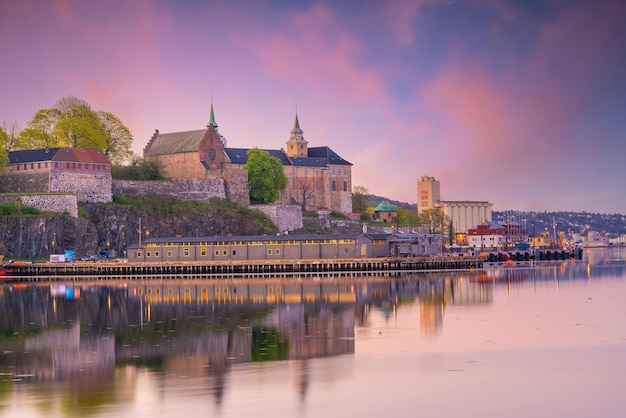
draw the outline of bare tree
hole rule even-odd
[[[301,198],[302,211],[307,211],[307,202],[315,197],[315,192],[312,188],[312,182],[305,179],[303,180],[299,180],[299,188],[298,192]]]

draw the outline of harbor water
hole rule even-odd
[[[586,249],[582,259],[499,265],[484,269],[359,277],[266,277],[262,279],[206,281],[63,281],[2,285],[0,292],[0,417],[308,417],[412,417],[416,416],[443,417],[622,417],[626,408],[626,302],[626,248]]]

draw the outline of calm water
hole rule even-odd
[[[107,286],[75,283],[23,287],[4,285],[0,294],[0,416],[33,417],[91,416],[176,417],[302,416],[306,417],[435,416],[493,417],[623,417],[626,410],[626,250],[618,248],[586,252],[584,261],[482,271],[406,275],[395,279],[381,277],[253,282],[173,282],[112,283]]]

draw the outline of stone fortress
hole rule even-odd
[[[218,131],[212,104],[207,129],[162,134],[157,130],[144,149],[144,159],[160,162],[169,177],[170,181],[131,181],[111,179],[111,163],[105,155],[96,149],[76,148],[52,148],[8,152],[9,162],[0,175],[0,201],[18,201],[42,210],[78,215],[77,202],[110,202],[114,194],[138,195],[147,194],[207,202],[214,197],[228,199],[245,206],[250,205],[247,172],[243,167],[247,160],[247,148],[226,148],[226,140]],[[282,162],[289,186],[281,195],[278,204],[253,206],[268,215],[282,232],[302,228],[302,209],[332,211],[348,215],[352,213],[351,164],[327,147],[308,147],[297,116],[287,144],[287,150],[265,150]]]
[[[162,134],[157,130],[145,148],[143,153],[146,160],[158,161],[165,169],[171,179],[194,179],[216,184],[223,184],[224,193],[226,198],[244,205],[249,205],[249,196],[247,171],[243,168],[247,161],[247,152],[251,149],[227,147],[227,141],[219,131],[211,104],[210,118],[206,129]],[[286,143],[288,149],[263,149],[271,155],[279,159],[283,165],[288,182],[287,188],[281,195],[279,203],[283,205],[297,204],[308,210],[327,210],[350,216],[352,212],[352,185],[351,170],[352,164],[345,160],[327,146],[309,147],[296,114],[289,140]]]

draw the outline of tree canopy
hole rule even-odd
[[[429,226],[429,233],[434,234],[440,234],[444,235],[448,233],[448,228],[450,223],[450,219],[446,214],[441,211],[437,209],[427,209],[422,212],[418,217],[420,224]]]
[[[9,160],[8,157],[6,150],[7,145],[9,141],[9,137],[5,131],[1,126],[0,128],[0,165],[2,165],[7,164]]]
[[[52,108],[39,110],[29,122],[26,128],[20,132],[12,149],[33,149],[49,147],[74,147],[95,148],[101,151],[110,159],[113,164],[121,164],[129,160],[132,156],[131,146],[133,138],[128,128],[115,116],[109,112],[92,110],[90,104],[84,100],[71,96],[66,96],[57,101]]]
[[[362,212],[366,211],[368,204],[369,196],[369,192],[367,188],[363,186],[354,186],[352,193],[352,201],[353,211],[358,212]]]
[[[248,179],[251,201],[259,203],[270,202],[274,202],[278,200],[281,192],[286,189],[288,182],[282,163],[279,159],[270,155],[267,151],[261,150],[256,147],[248,151],[248,160],[244,167],[248,172]]]

